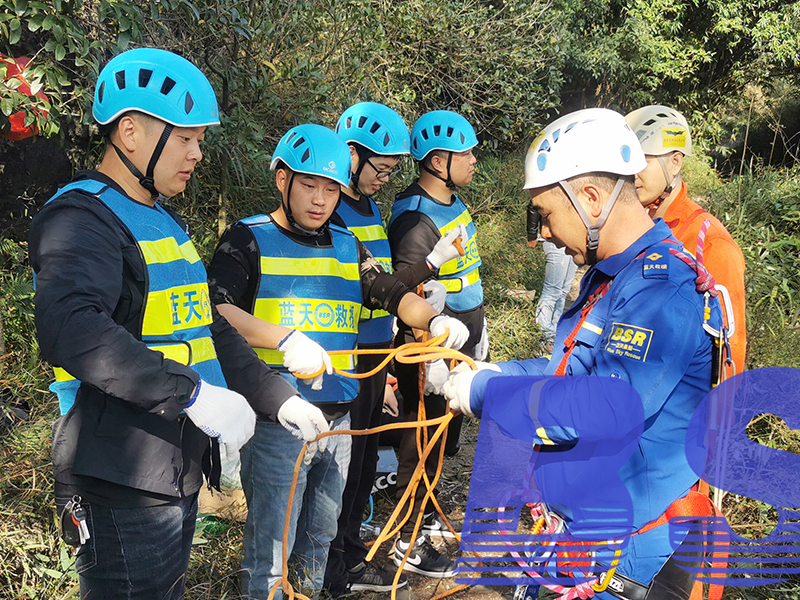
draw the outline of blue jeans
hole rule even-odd
[[[564,309],[565,299],[570,290],[577,268],[572,258],[550,241],[544,241],[542,245],[546,261],[544,285],[536,309],[536,321],[539,326],[546,334],[548,338],[554,339],[557,324]]]
[[[90,539],[77,550],[76,568],[80,583],[80,596],[82,600],[178,600],[184,597],[186,575],[195,527],[197,510],[197,494],[166,505],[137,508],[110,508],[85,502]],[[59,513],[68,499],[57,498]]]
[[[242,565],[242,595],[251,599],[266,600],[270,590],[282,577],[282,542],[285,516],[295,464],[303,443],[278,424],[258,421],[254,436],[242,450],[242,484],[248,506],[248,513],[244,535],[245,556]],[[337,532],[337,520],[341,510],[342,497],[350,461],[351,439],[349,435],[329,436],[326,452],[316,454],[311,464],[301,466],[293,502],[288,540],[289,564],[294,568],[305,594],[315,599],[322,587],[329,547]],[[350,417],[346,415],[333,422],[331,430],[349,429]],[[279,587],[274,599],[281,600],[282,592]]]

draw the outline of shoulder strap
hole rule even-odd
[[[595,305],[607,292],[610,289],[613,279],[608,279],[599,285],[597,289],[592,293],[581,312],[580,318],[575,327],[564,341],[564,345],[566,346],[566,350],[554,374],[555,375],[565,375],[568,360],[576,344],[575,338]]]
[[[332,233],[334,232],[342,235],[346,235],[350,237],[355,237],[352,231],[346,228],[340,226],[330,222],[329,227]]]
[[[272,218],[268,215],[261,214],[242,219],[238,222],[248,226],[266,224],[272,222]]]
[[[674,233],[675,237],[680,238],[686,230],[692,223],[694,219],[706,212],[703,208],[698,208],[689,215],[682,223],[679,228]]]
[[[96,180],[86,179],[85,180],[73,181],[61,187],[47,202],[50,202],[69,192],[78,192],[86,195],[95,197],[109,187],[107,184]]]

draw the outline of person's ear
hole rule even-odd
[[[682,152],[676,151],[670,156],[669,163],[670,171],[673,178],[679,173],[681,172],[683,164],[684,156]]]
[[[357,170],[359,165],[359,156],[353,144],[348,144],[351,158],[351,170],[354,174]]]
[[[283,168],[278,168],[275,174],[275,178],[276,186],[280,192],[282,196],[284,195],[289,177],[287,171]]]
[[[446,159],[437,153],[433,153],[430,158],[430,165],[433,170],[440,174],[444,175],[446,170]]]
[[[120,118],[117,126],[116,137],[119,145],[125,150],[131,153],[134,152],[137,146],[137,140],[143,132],[143,127],[130,115],[126,115]]]
[[[582,185],[577,196],[579,201],[582,203],[587,214],[594,220],[598,219],[602,213],[610,194],[606,193],[594,183],[589,182]]]

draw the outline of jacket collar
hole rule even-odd
[[[625,267],[629,264],[640,254],[648,248],[668,238],[672,237],[671,231],[662,218],[659,218],[654,221],[654,226],[646,232],[634,242],[624,251],[607,258],[597,263],[593,269],[602,272],[607,276],[613,278]]]

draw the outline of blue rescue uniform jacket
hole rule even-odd
[[[644,425],[638,448],[618,473],[633,498],[634,528],[638,529],[661,516],[673,501],[685,495],[698,478],[687,463],[684,446],[687,428],[694,411],[711,388],[712,338],[703,330],[704,296],[696,291],[696,272],[668,251],[682,247],[664,240],[675,240],[663,220],[657,219],[653,227],[623,252],[597,263],[583,278],[580,295],[571,309],[563,314],[556,331],[555,349],[550,360],[545,358],[499,363],[502,373],[481,370],[473,380],[470,400],[474,413],[480,415],[487,383],[490,378],[504,375],[527,376],[553,375],[565,353],[564,341],[578,324],[582,309],[590,296],[605,280],[614,279],[607,293],[597,302],[575,338],[577,343],[567,362],[566,375],[595,375],[625,380],[637,391],[643,403]],[[644,584],[649,583],[672,552],[668,526],[662,526],[633,537],[618,571]],[[537,429],[532,441],[536,444],[574,444],[576,437],[572,422],[562,426]],[[576,380],[574,394],[560,386],[562,401],[580,403],[580,382]],[[712,300],[710,326],[720,328],[721,316],[718,301]],[[609,593],[600,593],[597,598],[613,598]],[[563,382],[569,387],[570,377]]]

